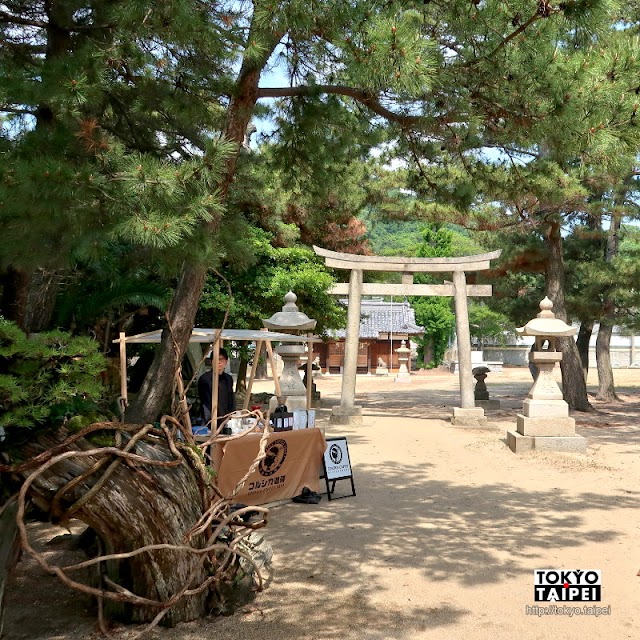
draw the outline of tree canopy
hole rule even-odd
[[[542,235],[548,247],[562,238],[561,228],[585,204],[602,178],[633,172],[636,145],[638,7],[609,0],[554,3],[526,0],[481,2],[348,2],[344,0],[274,3],[269,1],[204,3],[194,0],[178,0],[157,5],[146,2],[19,1],[7,3],[0,16],[3,41],[0,61],[4,164],[0,176],[0,225],[12,244],[3,261],[3,310],[27,327],[29,301],[56,294],[46,275],[76,266],[69,260],[77,251],[110,252],[114,242],[123,243],[143,262],[157,264],[174,295],[167,311],[173,337],[166,336],[131,418],[153,415],[168,390],[157,385],[176,365],[175,343],[184,350],[209,267],[241,260],[251,225],[267,227],[281,246],[322,236],[362,249],[363,230],[352,215],[358,202],[359,163],[373,145],[386,144],[387,151],[412,163],[407,186],[416,194],[413,216],[489,230],[516,226]],[[267,164],[274,178],[271,202],[238,207],[251,170],[240,150],[247,147],[247,125],[254,116],[273,119],[273,156]],[[559,263],[547,271],[547,287],[561,315],[565,313],[563,282],[548,275],[564,273]],[[336,201],[337,176],[348,178]]]

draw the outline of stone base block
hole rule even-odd
[[[360,425],[363,423],[362,414],[362,407],[350,407],[334,406],[329,421],[330,424],[345,425]]]
[[[476,407],[483,408],[485,410],[490,409],[488,410],[494,409],[493,410],[501,408],[500,400],[494,399],[488,399],[486,400],[476,400],[475,403]]]
[[[297,410],[306,410],[307,406],[306,395],[302,396],[286,396],[285,405],[290,412]],[[278,401],[276,396],[272,396],[269,402],[269,411],[273,412],[278,405]]]
[[[389,371],[387,368],[383,368],[379,367],[377,369],[376,367],[375,375],[380,376],[387,376],[389,375]]]
[[[575,436],[575,419],[568,417],[561,418],[559,417],[527,417],[521,414],[517,414],[517,426],[516,431],[520,434],[526,436],[560,437]]]
[[[507,431],[507,443],[510,449],[515,453],[520,453],[533,451],[534,447],[534,437],[524,436],[514,431]]]
[[[507,431],[507,443],[510,449],[515,453],[524,453],[532,451],[564,451],[568,452],[585,453],[587,446],[587,439],[580,436],[526,436],[514,431]]]
[[[586,438],[575,435],[574,436],[540,437],[535,437],[535,450],[541,450],[562,451],[582,453],[586,452],[587,444]]]
[[[453,407],[454,414],[451,420],[451,424],[456,426],[485,427],[487,424],[487,419],[484,415],[484,409],[481,407],[467,408]]]
[[[568,404],[563,400],[540,400],[528,398],[523,402],[523,414],[527,417],[537,418],[552,417],[567,417],[569,414]]]

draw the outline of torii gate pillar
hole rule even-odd
[[[491,296],[491,286],[485,285],[467,286],[465,272],[490,269],[490,260],[500,257],[500,251],[472,256],[441,258],[419,258],[362,256],[335,252],[314,246],[315,253],[324,258],[327,266],[351,271],[348,291],[344,291],[344,285],[336,285],[331,292],[340,295],[348,293],[349,299],[341,403],[332,410],[331,422],[342,424],[348,423],[357,424],[362,422],[362,408],[355,406],[355,392],[359,338],[361,300],[362,294],[387,295],[412,295],[453,296],[455,302],[461,406],[454,408],[453,425],[482,426],[487,422],[482,407],[475,407],[471,357],[471,348],[467,301],[467,295]],[[363,284],[363,271],[403,272],[403,284]],[[413,275],[417,272],[448,272],[453,274],[453,284],[435,285],[413,284]]]
[[[487,423],[483,407],[475,407],[475,401],[472,372],[471,346],[466,287],[466,277],[464,271],[454,271],[453,276],[455,316],[456,320],[456,332],[458,348],[458,359],[460,392],[461,396],[461,407],[453,407],[452,425],[483,426]]]
[[[363,283],[363,271],[358,269],[352,269],[350,274],[349,291],[349,299],[345,345],[341,401],[339,406],[334,406],[332,410],[331,422],[339,424],[362,424],[362,408],[355,405],[355,394],[359,340],[361,302]]]

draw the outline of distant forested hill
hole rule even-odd
[[[420,245],[424,242],[423,233],[427,223],[416,221],[387,221],[376,219],[375,215],[365,214],[361,218],[366,225],[368,231],[367,235],[372,250],[375,255],[388,256],[394,255],[399,256],[415,256]],[[452,251],[454,256],[471,255],[486,251],[478,242],[472,239],[468,231],[458,226],[451,224],[445,224],[444,226],[454,232],[452,243]]]

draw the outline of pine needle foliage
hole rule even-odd
[[[225,160],[235,147],[219,136],[226,98],[223,79],[232,69],[233,54],[226,38],[225,15],[201,2],[167,2],[157,5],[146,2],[57,2],[51,12],[35,2],[9,2],[0,22],[0,109],[3,113],[2,130],[3,161],[0,167],[0,227],[8,245],[0,265],[68,267],[73,251],[87,234],[105,245],[115,240],[163,252],[166,261],[178,264],[186,243],[193,243],[196,255],[210,256],[211,240],[202,230],[204,224],[223,219],[224,212],[218,187]]]
[[[15,430],[33,430],[41,428],[56,428],[68,417],[81,413],[94,413],[105,394],[105,389],[100,381],[100,375],[105,369],[105,360],[98,352],[96,343],[88,337],[73,337],[66,332],[58,331],[28,336],[12,323],[0,318],[0,416],[0,425],[6,436],[6,442],[0,446],[10,446],[31,436],[18,434]]]

